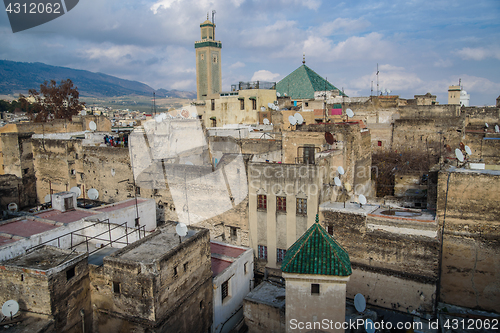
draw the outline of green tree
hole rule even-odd
[[[79,102],[79,93],[77,87],[75,87],[70,79],[61,81],[59,85],[52,79],[50,82],[46,81],[40,86],[40,90],[39,92],[33,89],[29,89],[29,96],[35,100],[30,107],[28,102],[25,97],[21,95],[19,100],[23,109],[26,107],[32,119],[36,122],[46,122],[55,119],[66,119],[71,120],[73,116],[78,114],[84,107],[84,103]]]

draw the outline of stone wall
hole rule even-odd
[[[500,267],[497,262],[500,255],[500,171],[453,169],[449,171],[440,171],[439,178],[437,209],[443,241],[443,254],[441,268],[441,280],[440,301],[470,308],[476,308],[491,311],[498,311],[500,304]]]
[[[434,221],[424,222],[410,222],[403,220],[394,220],[362,214],[322,210],[322,219],[325,226],[333,226],[334,236],[337,242],[345,248],[349,255],[353,269],[353,275],[351,281],[347,285],[347,296],[353,298],[356,293],[361,292],[367,297],[368,303],[405,312],[414,310],[426,312],[432,312],[434,305],[439,253],[439,244],[436,236],[437,225]],[[391,227],[373,227],[384,225],[388,223]]]

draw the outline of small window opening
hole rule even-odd
[[[113,292],[118,294],[119,292],[120,294],[120,282],[113,281]]]
[[[320,291],[320,285],[318,284],[311,284],[311,294],[315,294],[319,295]]]

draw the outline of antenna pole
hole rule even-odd
[[[377,78],[377,98],[379,95],[379,77],[378,62],[377,64],[377,70],[376,74]]]
[[[371,90],[370,97],[374,96],[373,95],[373,81],[371,81]]]

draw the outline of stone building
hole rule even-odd
[[[392,210],[374,205],[361,205],[357,203],[347,203],[331,202],[320,205],[321,223],[343,248],[348,252],[353,272],[347,287],[347,297],[352,298],[358,293],[365,295],[368,303],[380,307],[406,312],[433,313],[436,299],[436,287],[439,275],[440,242],[438,236],[438,224],[436,216],[432,212],[398,209]]]

